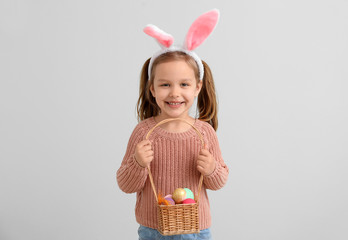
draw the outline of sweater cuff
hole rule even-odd
[[[132,159],[140,168],[145,169],[147,168],[142,166],[138,163],[138,162],[135,157],[135,154],[133,154],[131,158],[132,158]]]
[[[137,172],[142,172],[140,173],[139,174],[143,173],[142,174],[148,175],[147,174],[147,168],[140,165],[136,159],[134,153],[131,157],[129,164],[129,167],[133,169]]]
[[[209,179],[213,178],[217,175],[218,169],[218,168],[222,166],[221,165],[220,163],[216,161],[215,170],[214,168],[213,172],[208,175],[204,175],[204,177]]]
[[[226,178],[225,174],[223,167],[220,162],[216,162],[216,166],[213,172],[209,175],[204,176],[204,182],[207,188],[212,190],[216,190],[220,189],[224,186],[226,182]]]

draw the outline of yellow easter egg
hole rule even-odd
[[[174,200],[176,204],[180,204],[182,201],[186,199],[186,193],[185,189],[181,188],[176,188],[178,189],[175,189],[174,193],[173,191],[172,197]]]

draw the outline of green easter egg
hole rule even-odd
[[[183,189],[186,191],[186,198],[189,198],[194,199],[194,195],[192,191],[190,189],[186,188]]]

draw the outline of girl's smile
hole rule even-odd
[[[172,108],[178,108],[183,104],[185,103],[183,102],[177,102],[171,101],[173,102],[165,102]]]

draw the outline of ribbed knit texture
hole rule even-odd
[[[193,128],[185,132],[179,133],[174,133],[168,132],[160,127],[157,127],[152,133],[149,139],[151,140],[154,153],[154,159],[150,165],[156,189],[162,196],[173,193],[176,188],[190,188],[196,196],[198,193],[198,186],[200,174],[196,167],[196,160],[201,147],[201,142],[199,137]],[[156,123],[153,116],[139,123],[134,130],[129,140],[126,153],[120,167],[117,172],[117,181],[121,190],[127,193],[137,193],[137,198],[135,210],[136,219],[139,224],[156,229],[157,227],[157,216],[156,201],[148,176],[148,171],[137,163],[134,157],[135,147],[140,141],[144,140],[147,133]],[[200,230],[211,227],[211,222],[210,207],[206,189],[217,190],[223,187],[227,180],[229,170],[222,158],[220,149],[216,134],[214,130],[209,124],[199,120],[195,121],[194,126],[201,132],[209,150],[216,160],[216,167],[213,173],[208,176],[204,176],[204,179],[199,201],[199,214]]]

